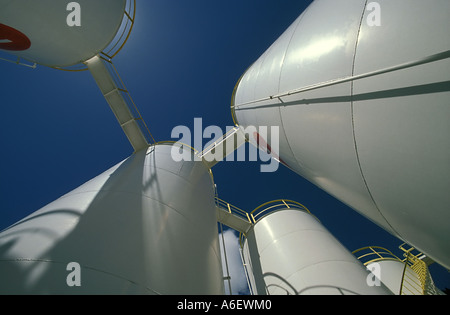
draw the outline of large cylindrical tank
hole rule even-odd
[[[253,293],[261,295],[268,294],[272,295],[299,294],[332,294],[336,295],[359,294],[367,295],[380,294],[392,294],[382,283],[378,286],[370,286],[368,280],[370,276],[365,267],[312,215],[308,211],[291,204],[286,207],[277,207],[276,211],[270,210],[257,219],[255,224],[245,236],[243,248],[243,257],[249,276]],[[274,208],[274,204],[268,204],[266,209]]]
[[[5,294],[178,294],[224,294],[223,281],[214,198],[214,185],[209,169],[201,162],[190,161],[174,162],[171,156],[172,145],[160,144],[139,152],[90,181],[1,232],[0,237],[0,293]],[[81,270],[76,270],[72,262],[79,264]],[[78,279],[80,286],[73,285]]]
[[[5,0],[0,0],[0,37],[3,41],[0,45],[0,49],[5,49],[17,56],[39,64],[55,67],[61,67],[74,65],[89,59],[102,51],[113,39],[118,31],[124,17],[126,0],[79,0],[75,2],[67,1],[42,0],[38,1],[18,0],[11,1]]]
[[[406,1],[316,0],[244,74],[238,83],[234,92],[232,108],[236,123],[242,126],[279,126],[279,160],[302,176],[353,208],[394,235],[415,247],[446,267],[450,269],[450,228],[450,193],[450,122],[450,71],[449,1]]]
[[[400,259],[387,249],[380,247],[372,246],[359,249],[353,252],[357,257],[368,269],[372,271],[373,275],[387,287],[396,295],[439,295],[444,294],[435,286],[427,266],[427,264],[409,251],[405,251],[405,259]]]

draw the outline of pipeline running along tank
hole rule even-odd
[[[450,268],[450,228],[450,142],[448,138],[450,131],[450,38],[449,1],[395,1],[379,0],[380,25],[375,27],[370,21],[372,12],[366,5],[367,1],[353,0],[316,0],[244,74],[235,88],[232,107],[235,122],[241,126],[279,126],[279,157],[281,162],[302,176],[353,208],[394,235],[425,253],[443,266]]]

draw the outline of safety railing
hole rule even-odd
[[[402,259],[397,256],[390,251],[382,247],[374,246],[363,247],[352,252],[353,255],[366,266],[374,262],[390,260],[400,262],[409,268],[404,268],[401,282],[400,295],[421,295],[426,294],[426,284],[430,276],[426,263],[419,258],[422,254],[421,253],[413,254],[414,247],[407,248],[403,247],[407,244],[403,244],[398,247],[404,252]]]
[[[351,253],[366,266],[374,262],[385,260],[392,260],[402,262],[402,260],[390,251],[382,247],[376,246],[367,246],[369,247],[364,247],[356,250]],[[359,256],[355,255],[358,254]]]
[[[131,32],[133,28],[135,19],[136,11],[136,0],[127,0],[124,13],[124,17],[117,33],[115,37],[111,43],[103,50],[101,54],[111,59],[115,57],[121,50],[129,39]]]
[[[2,55],[0,55],[0,60],[4,61],[18,65],[23,66],[34,69],[37,67],[37,63],[32,63],[26,60],[21,58],[22,57],[17,57],[15,60],[7,58],[2,57]],[[9,57],[10,57],[10,55],[6,56]],[[0,53],[4,53],[2,52],[0,52]]]
[[[229,130],[223,135],[215,141],[204,148],[202,152],[199,153],[199,156],[203,156],[217,146],[217,144],[221,143],[231,135],[235,133],[237,133],[236,132],[238,128],[236,127]]]
[[[255,224],[266,216],[277,211],[287,210],[287,209],[307,212],[318,220],[307,208],[307,207],[295,201],[290,200],[286,199],[279,199],[277,200],[270,201],[261,205],[248,214],[250,223]],[[240,233],[239,238],[240,246],[242,250],[246,236],[244,233]]]
[[[134,119],[139,126],[144,135],[149,143],[152,144],[156,142],[152,134],[149,129],[136,105],[118,72],[111,59],[107,59],[101,56],[99,57],[104,60],[108,70],[117,87],[128,106],[130,111],[133,115]]]
[[[250,223],[252,222],[250,218],[249,213],[239,208],[234,206],[227,202],[217,197],[215,198],[216,206],[220,208],[228,211],[229,213],[234,215]]]
[[[197,150],[191,146],[187,144],[183,143],[179,141],[173,141],[167,140],[169,141],[160,141],[156,142],[153,144],[151,145],[169,145],[174,146],[172,145],[177,145],[181,147],[185,147],[191,150],[194,155],[197,154],[198,154],[198,150]]]
[[[305,211],[310,214],[311,214],[309,210],[303,205],[295,201],[284,199],[279,199],[272,201],[268,202],[261,205],[255,209],[250,213],[251,223],[255,224],[264,217],[276,211],[284,210],[289,209],[296,210]]]
[[[413,294],[420,294],[422,295],[426,293],[426,284],[429,276],[429,272],[426,263],[419,258],[423,254],[417,251],[416,250],[417,254],[413,254],[415,247],[405,248],[406,243],[402,243],[399,247],[404,253],[403,255],[405,258],[403,261],[412,269],[420,282],[419,285],[421,290],[417,290],[417,282],[415,278],[405,272],[404,275],[404,283],[411,284],[405,288],[414,287],[410,293]],[[405,293],[402,287],[402,293],[405,294]]]
[[[122,49],[128,40],[134,25],[135,18],[136,12],[136,0],[127,0],[125,6],[124,13],[124,17],[116,35],[104,50],[100,52],[100,55],[103,59],[111,61]],[[62,67],[52,67],[52,68],[65,71],[76,72],[83,71],[87,70],[87,65],[80,63],[72,66]]]

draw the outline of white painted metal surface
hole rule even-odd
[[[384,248],[376,246],[365,247],[354,251],[353,254],[372,272],[374,281],[380,281],[396,295],[442,295],[443,293],[435,285],[427,264],[430,260],[421,253],[415,253],[415,248],[406,246],[403,244],[398,247],[404,252],[403,258],[399,258],[390,251]]]
[[[47,293],[84,294],[224,294],[214,197],[213,183],[208,169],[200,162],[174,162],[171,158],[171,145],[158,145],[139,152],[83,185],[0,233],[0,294],[10,293],[43,294]],[[81,267],[81,287],[69,287],[66,282],[69,273],[66,269],[69,262],[78,262]]]
[[[358,0],[316,0],[260,58],[250,67],[239,82],[234,99],[235,118],[240,126],[280,126],[280,156],[283,163],[299,174],[347,204],[394,235],[417,248],[445,267],[450,268],[450,228],[450,193],[450,122],[450,80],[450,39],[448,35],[450,6],[450,1],[394,1],[380,0],[381,26],[369,26],[368,19],[372,11],[365,7],[366,2]]]
[[[19,57],[47,66],[68,66],[80,63],[98,54],[111,42],[118,30],[124,16],[124,11],[126,0],[76,0],[82,10],[80,16],[81,26],[68,26],[67,17],[74,10],[67,10],[69,1],[42,0],[38,1],[16,0],[12,1],[6,0],[0,0],[0,23],[15,29],[14,33],[21,32],[29,41],[30,45],[20,44],[21,48],[8,51]],[[11,35],[11,41],[18,37]],[[19,41],[26,41],[26,39],[19,39]]]
[[[372,263],[367,266],[369,269],[376,268],[379,272],[379,280],[391,290],[394,294],[399,295],[422,295],[422,290],[421,283],[419,279],[417,274],[406,264],[404,262],[391,260],[384,260]],[[372,265],[377,264],[377,267]]]
[[[377,262],[372,263],[367,266],[369,269],[376,268],[378,271],[379,280],[391,290],[395,295],[442,295],[445,294],[436,287],[432,278],[428,270],[424,270],[425,284],[422,284],[418,273],[413,270],[410,265],[400,261],[390,260],[382,260]]]
[[[247,139],[243,129],[237,126],[233,128],[219,139],[206,148],[201,152],[198,155],[210,169],[218,163],[222,161],[230,154],[246,143]]]
[[[374,269],[378,271],[377,277],[381,281],[396,295],[400,295],[401,293],[403,278],[407,265],[404,262],[392,260],[383,260],[375,263],[371,263],[366,267],[370,270]],[[418,289],[416,294],[421,291],[420,288],[420,281],[413,283],[417,285]]]
[[[248,233],[244,244],[243,255],[250,277],[253,292],[257,294],[281,295],[288,294],[334,294],[338,295],[357,294],[392,294],[385,286],[369,286],[367,280],[371,277],[366,269],[340,242],[335,239],[317,219],[307,212],[286,209],[281,211],[274,212],[261,219]]]
[[[132,113],[120,90],[112,77],[105,64],[106,61],[102,60],[102,58],[97,55],[85,62],[93,77],[115,116],[128,139],[136,152],[147,147],[149,143],[137,122],[137,118]]]
[[[222,202],[224,201],[218,202],[216,199],[216,207],[217,221],[233,229],[238,232],[243,233],[247,233],[250,228],[252,227],[252,223],[250,217],[243,212],[239,212],[233,211],[232,205]]]

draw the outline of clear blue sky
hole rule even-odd
[[[224,129],[233,124],[230,112],[231,93],[239,77],[282,33],[312,1],[273,0],[232,0],[222,1],[200,0],[181,1],[171,0],[158,1],[138,0],[135,28],[126,46],[113,61],[156,140],[178,140],[170,138],[172,129],[178,125],[192,126],[196,116],[202,118],[204,126],[216,125]],[[133,151],[89,72],[69,73],[40,66],[35,70],[0,61],[0,77],[2,117],[0,128],[0,230],[49,203],[128,157]],[[281,165],[277,173],[260,173],[258,162],[227,162],[214,166],[213,171],[220,198],[248,211],[267,201],[282,198],[295,200],[306,205],[349,251],[370,245],[383,246],[401,255],[397,248],[402,242],[391,236],[351,209]],[[450,286],[450,275],[439,268],[432,268],[434,279],[440,289]]]

